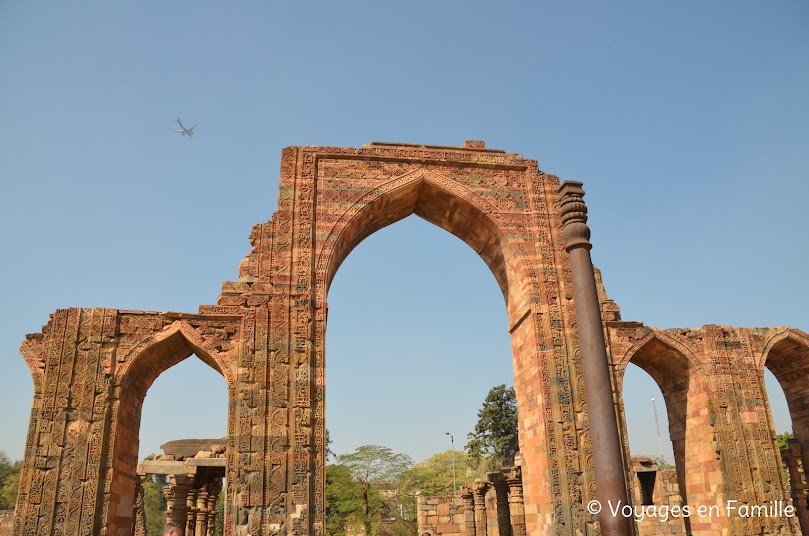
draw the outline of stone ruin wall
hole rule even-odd
[[[598,534],[597,520],[582,507],[595,496],[587,403],[583,387],[570,271],[558,211],[558,178],[540,171],[536,162],[516,154],[486,149],[482,142],[470,142],[459,148],[376,143],[357,149],[326,147],[288,147],[282,153],[278,208],[269,222],[255,225],[250,235],[252,250],[240,264],[238,280],[224,283],[216,305],[202,305],[197,313],[167,313],[76,307],[55,312],[41,333],[29,335],[20,350],[33,377],[35,391],[13,531],[14,535],[42,534],[128,536],[133,523],[140,410],[146,391],[161,372],[194,354],[223,375],[228,391],[227,488],[232,491],[224,509],[227,535],[323,535],[325,494],[325,339],[328,286],[342,261],[364,237],[413,213],[458,236],[483,257],[504,293],[511,337],[523,463],[524,515],[528,533],[541,535]],[[714,504],[730,499],[749,505],[789,498],[763,383],[764,366],[772,370],[785,390],[799,446],[809,454],[809,335],[791,328],[733,328],[725,326],[662,330],[621,320],[617,305],[608,299],[601,286],[600,293],[616,394],[621,392],[624,367],[631,361],[648,371],[662,388],[668,410],[681,493],[689,504]],[[692,534],[800,534],[796,520],[723,518],[691,520]],[[621,396],[616,395],[619,424],[626,438]]]
[[[790,488],[785,476],[781,455],[775,443],[775,431],[764,385],[764,366],[773,372],[786,393],[797,441],[809,441],[809,412],[802,410],[809,401],[809,385],[804,381],[809,373],[809,336],[802,331],[786,328],[740,328],[712,325],[691,329],[661,329],[646,327],[640,322],[607,321],[608,344],[617,394],[622,391],[623,376],[629,361],[645,370],[659,384],[665,400],[680,492],[685,502],[691,505],[716,505],[723,509],[728,500],[736,501],[738,505],[764,505],[779,501],[791,503]],[[696,534],[709,534],[727,530],[732,534],[801,534],[798,517],[693,517],[686,519],[686,529]],[[627,436],[622,396],[615,396],[623,438]],[[631,456],[625,441],[625,460]]]
[[[0,512],[0,536],[11,536],[13,527],[13,522],[14,510],[5,510]]]
[[[519,467],[504,468],[501,475],[492,472],[488,481],[476,481],[463,487],[459,496],[417,496],[417,536],[524,536],[526,532],[524,520],[520,515],[522,508],[521,481]],[[650,459],[641,457],[633,457],[631,488],[633,504],[649,504],[658,507],[674,507],[683,505],[675,469],[659,469],[656,463],[648,463]],[[657,519],[647,518],[636,522],[637,536],[676,535],[687,534],[683,518],[672,517],[663,522]],[[641,474],[653,474],[654,483],[650,502],[645,503]],[[497,485],[505,480],[506,485]],[[498,501],[498,490],[502,494]],[[647,463],[638,463],[639,459]]]

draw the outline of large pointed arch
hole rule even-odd
[[[508,307],[509,323],[512,327],[525,312],[526,305],[531,301],[529,297],[540,295],[540,287],[535,285],[536,277],[521,277],[532,271],[523,251],[503,230],[506,226],[497,208],[473,191],[433,170],[420,167],[377,186],[358,199],[340,215],[323,242],[323,247],[318,256],[317,267],[327,275],[317,288],[318,295],[325,296],[336,272],[349,253],[367,237],[381,229],[413,214],[451,233],[469,245],[484,260],[497,281]]]
[[[529,483],[526,493],[536,510],[528,525],[543,528],[552,514],[562,516],[558,522],[575,524],[573,508],[554,504],[562,498],[540,482],[559,477],[550,468],[557,461],[546,453],[561,453],[561,435],[566,434],[565,445],[577,441],[573,427],[560,432],[553,424],[551,369],[563,376],[572,370],[553,363],[568,358],[562,340],[562,317],[558,294],[548,298],[548,292],[557,292],[559,266],[552,249],[545,244],[556,232],[556,216],[546,199],[546,187],[555,200],[558,178],[539,174],[535,166],[481,165],[471,162],[458,165],[440,161],[381,159],[347,161],[344,155],[318,156],[309,173],[306,153],[282,165],[282,192],[301,192],[287,200],[303,208],[306,183],[284,183],[285,169],[290,168],[289,177],[315,176],[313,200],[314,219],[313,266],[315,276],[312,309],[314,344],[314,499],[320,502],[325,495],[324,450],[325,417],[326,317],[328,288],[341,264],[358,244],[375,232],[413,214],[453,234],[472,248],[486,263],[498,283],[506,305],[517,396],[520,412],[520,432],[524,482]],[[305,227],[290,217],[295,213],[273,216],[273,236],[277,241],[280,229]],[[559,389],[569,391],[563,398],[569,404],[573,402],[570,380],[563,380]],[[561,477],[554,486],[579,485]],[[247,257],[251,266],[259,259],[260,253]],[[297,287],[300,292],[307,289],[300,275]],[[291,251],[302,261],[306,250]],[[306,332],[304,313],[297,317],[304,322],[298,332]],[[582,444],[581,464],[588,464]],[[565,417],[574,415],[573,408],[564,411]],[[301,168],[292,172],[293,160]],[[315,513],[316,526],[322,518]]]

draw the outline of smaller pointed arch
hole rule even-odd
[[[115,384],[119,387],[111,416],[113,442],[111,446],[113,461],[112,470],[107,478],[111,481],[110,487],[117,490],[113,497],[110,512],[109,528],[117,529],[133,527],[131,504],[135,496],[138,477],[136,471],[139,455],[141,421],[143,405],[147,392],[157,378],[169,368],[194,355],[224,377],[228,395],[228,438],[232,437],[233,416],[231,403],[234,399],[235,379],[228,361],[228,355],[217,352],[193,326],[184,320],[175,320],[169,326],[140,340],[125,356],[121,367],[116,371]],[[182,410],[176,414],[182,418]]]
[[[809,335],[802,331],[794,328],[783,328],[770,337],[764,346],[761,358],[761,365],[770,368],[767,362],[774,358],[777,360],[784,359],[795,361],[800,359],[803,353],[809,350]]]
[[[791,328],[785,328],[772,336],[765,344],[761,360],[761,374],[765,366],[774,375],[780,385],[787,403],[792,423],[793,434],[797,445],[790,449],[795,451],[794,457],[802,459],[803,467],[809,467],[809,414],[806,410],[809,405],[809,349],[809,336],[803,331]],[[802,518],[801,523],[806,523]]]
[[[143,338],[124,357],[122,366],[117,372],[117,383],[127,389],[134,383],[140,384],[143,395],[161,373],[192,355],[196,355],[199,359],[222,375],[229,387],[234,384],[235,378],[230,364],[216,349],[206,342],[203,336],[185,320],[177,320],[160,331]]]
[[[684,503],[703,503],[716,499],[699,486],[690,486],[694,482],[702,482],[711,471],[714,454],[711,450],[712,434],[704,383],[697,358],[690,350],[670,335],[660,330],[651,330],[628,350],[622,361],[624,365],[633,363],[649,374],[659,387],[663,395],[669,423],[669,433],[674,453],[679,491]],[[685,519],[686,530],[690,530],[690,520]]]

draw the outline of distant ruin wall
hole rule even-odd
[[[13,522],[14,510],[2,510],[0,513],[0,536],[11,536],[13,528]]]
[[[440,497],[418,496],[417,501],[417,512],[418,534],[422,535],[429,534],[433,535],[460,536],[464,535],[465,508],[461,497]]]
[[[417,496],[417,535],[422,536],[525,536],[525,525],[521,516],[524,506],[521,492],[522,484],[519,468],[505,468],[502,473],[490,473],[487,481],[478,480],[463,487],[460,496]],[[639,511],[652,509],[654,513],[649,516],[636,518],[637,536],[682,535],[690,532],[683,517],[675,513],[684,506],[679,491],[676,470],[659,468],[655,459],[644,457],[633,457],[631,491],[633,505]],[[498,502],[498,487],[502,494]]]

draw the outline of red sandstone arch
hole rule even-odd
[[[451,233],[466,243],[479,254],[492,272],[500,287],[507,305],[514,305],[514,310],[509,306],[510,325],[516,320],[517,308],[532,293],[540,294],[539,286],[531,285],[532,278],[521,277],[529,271],[522,252],[504,232],[504,222],[499,221],[497,209],[474,192],[432,170],[419,168],[371,190],[341,215],[326,239],[318,260],[318,266],[326,272],[325,285],[318,286],[318,294],[325,296],[333,278],[343,261],[360,242],[377,231],[413,214]]]
[[[140,341],[126,357],[123,365],[116,373],[114,382],[120,389],[120,395],[113,407],[112,454],[114,461],[111,477],[108,533],[115,534],[122,529],[128,534],[132,526],[132,504],[134,500],[137,475],[140,423],[142,406],[148,390],[156,379],[165,371],[193,355],[222,375],[225,379],[229,400],[233,400],[234,388],[234,376],[229,364],[212,348],[204,342],[199,333],[185,321],[176,321],[165,329]],[[227,429],[232,438],[233,405],[230,402]]]
[[[145,366],[154,370],[161,369],[148,382],[146,390],[159,374],[193,354],[224,377],[229,386],[235,381],[235,373],[232,369],[231,361],[222,358],[217,350],[205,341],[201,334],[188,323],[182,320],[177,320],[159,332],[145,337],[136,343],[130,351],[122,358],[123,364],[120,369],[116,371],[116,382],[122,385],[133,378],[131,370],[135,369],[134,375],[143,374],[141,368]],[[170,364],[160,360],[163,353],[155,349],[169,344],[177,350],[176,361]]]
[[[801,446],[805,467],[809,467],[809,419],[809,365],[809,335],[795,329],[785,329],[770,338],[765,345],[760,364],[762,381],[763,385],[763,371],[764,367],[768,368],[776,378],[784,391],[793,425],[793,434]]]
[[[530,416],[520,420],[521,450],[524,454],[524,482],[540,482],[547,473],[547,461],[538,454],[547,448],[545,426],[541,416],[546,402],[538,394],[543,391],[539,383],[547,377],[537,376],[539,364],[538,326],[532,321],[526,321],[537,303],[547,303],[532,262],[527,259],[526,241],[532,238],[525,229],[527,222],[509,220],[498,208],[474,191],[432,169],[418,167],[410,172],[400,175],[370,189],[342,211],[329,213],[329,218],[334,222],[324,235],[316,259],[318,277],[315,292],[315,310],[323,310],[329,286],[341,264],[355,247],[374,232],[414,214],[460,238],[479,254],[492,272],[504,296],[510,327],[516,392],[521,411]],[[325,331],[325,315],[317,316],[315,342],[318,374],[316,399],[324,401]],[[533,486],[527,493],[541,512],[550,512],[553,498],[539,493]],[[325,482],[318,477],[315,486],[322,486]],[[538,525],[546,530],[544,518]],[[317,410],[316,415],[325,413]]]
[[[669,432],[673,446],[680,493],[684,503],[696,506],[703,504],[715,504],[717,500],[716,488],[712,491],[709,486],[709,475],[715,471],[712,429],[708,412],[707,393],[702,366],[696,356],[687,348],[665,333],[657,331],[651,331],[627,352],[622,361],[623,368],[630,362],[638,366],[650,375],[660,387],[665,401],[669,423]],[[687,530],[691,531],[691,520],[685,518]]]

